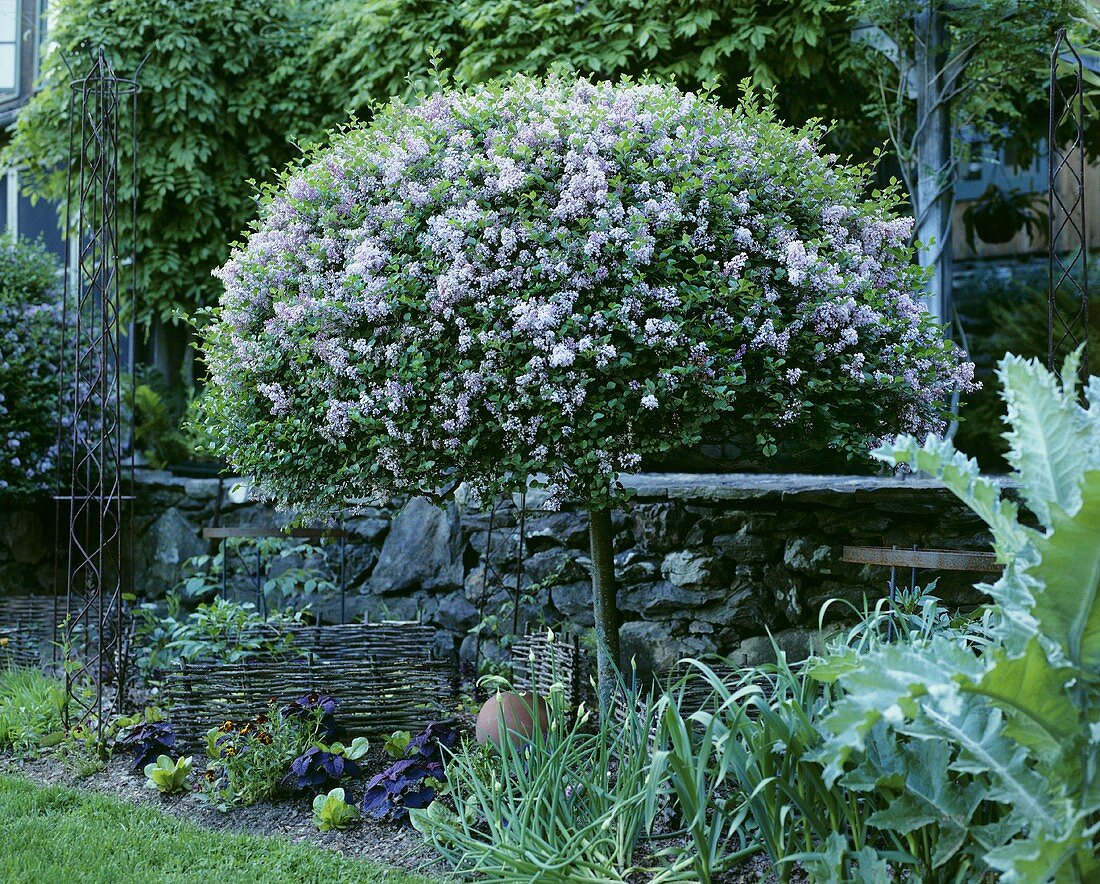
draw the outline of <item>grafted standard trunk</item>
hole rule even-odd
[[[598,644],[597,663],[597,686],[600,714],[605,715],[610,712],[617,676],[617,669],[619,662],[619,624],[614,567],[613,534],[611,512],[609,508],[597,509],[589,509],[591,564],[595,627]]]

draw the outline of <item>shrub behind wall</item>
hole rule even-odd
[[[53,481],[57,452],[58,373],[60,368],[62,307],[60,288],[60,266],[55,257],[40,243],[5,237],[0,240],[0,500],[7,502],[28,497],[48,489]]]

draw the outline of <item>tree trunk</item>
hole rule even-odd
[[[610,509],[589,509],[591,564],[595,627],[598,645],[597,660],[597,688],[600,713],[605,716],[610,711],[616,682],[619,659],[619,629],[614,568],[613,532]]]
[[[916,111],[913,164],[909,177],[913,183],[911,196],[916,220],[914,237],[926,247],[917,257],[921,266],[932,270],[926,289],[926,307],[939,323],[946,323],[950,318],[952,248],[951,243],[954,161],[949,100],[945,98],[945,88],[949,88],[946,67],[946,29],[939,8],[940,0],[925,0],[914,15],[914,63]]]

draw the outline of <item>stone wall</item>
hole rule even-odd
[[[886,571],[840,562],[842,546],[852,544],[988,549],[990,540],[984,525],[934,482],[911,478],[661,474],[643,474],[627,480],[635,499],[613,517],[624,655],[636,657],[642,671],[667,668],[682,656],[719,652],[752,662],[768,655],[768,632],[794,656],[805,652],[816,634],[821,606],[832,597],[858,606],[885,593]],[[345,525],[352,534],[346,548],[347,618],[397,619],[422,618],[439,629],[439,651],[472,659],[477,641],[469,632],[486,617],[497,617],[502,632],[510,631],[512,613],[507,601],[516,584],[519,509],[509,501],[491,515],[461,498],[443,511],[419,499],[371,508]],[[262,525],[284,520],[226,484],[219,499],[218,483],[149,472],[141,476],[135,520],[137,591],[147,599],[158,599],[179,582],[182,563],[212,549],[200,532],[217,517],[222,525]],[[579,632],[591,625],[587,524],[584,511],[541,512],[539,495],[532,493],[525,504],[523,589],[539,587],[520,607],[519,623],[571,624]],[[52,515],[44,508],[0,513],[0,592],[48,591],[51,579]],[[953,604],[970,605],[977,599],[970,575],[941,575],[938,594]],[[339,616],[339,598],[331,594],[310,597],[310,606],[329,622]],[[481,639],[480,652],[489,657],[500,652],[490,631]],[[830,607],[827,622],[843,621],[847,610],[840,604]],[[491,520],[493,531],[488,581],[484,569]],[[281,560],[263,565],[273,571],[299,563]]]

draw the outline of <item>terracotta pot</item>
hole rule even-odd
[[[548,706],[543,699],[529,692],[520,693],[502,692],[490,697],[483,705],[478,713],[475,730],[477,742],[481,744],[491,743],[499,749],[503,735],[515,736],[526,742],[533,737],[536,727],[544,732],[549,726]],[[537,711],[537,726],[533,715]]]

